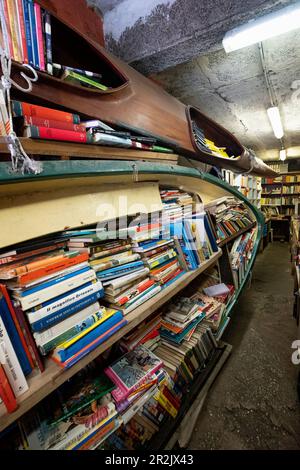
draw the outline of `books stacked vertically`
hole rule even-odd
[[[235,200],[233,197],[224,197],[206,205],[206,208],[210,213],[215,222],[217,234],[217,241],[218,243],[230,237],[241,230],[249,228],[253,225],[253,220],[249,212],[244,204]]]
[[[244,279],[248,264],[252,256],[253,247],[255,242],[257,232],[254,228],[252,230],[239,236],[234,242],[230,252],[231,256],[231,262],[232,266],[235,289],[238,290]]]
[[[161,189],[160,193],[163,205],[163,212],[166,217],[171,221],[176,221],[186,217],[191,217],[192,215],[194,203],[193,198],[190,194],[179,189],[173,189]]]
[[[53,351],[53,357],[62,367],[69,367],[107,338],[127,322],[123,318],[122,313],[99,305],[99,300],[103,295],[103,288],[95,273],[88,263],[88,254],[77,251],[65,251],[65,242],[56,240],[42,241],[20,248],[20,253],[7,257],[16,259],[0,266],[0,278],[9,288],[14,302],[18,318],[32,348],[36,350],[36,344],[43,355]],[[40,363],[39,355],[35,352],[36,360]],[[30,332],[33,332],[34,342]]]

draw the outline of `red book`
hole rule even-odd
[[[18,279],[19,284],[23,286],[33,281],[42,277],[51,275],[62,270],[84,262],[88,260],[88,253],[84,253],[71,257],[66,257],[46,266],[26,273],[19,276]]]
[[[37,41],[38,45],[39,62],[40,66],[40,70],[45,71],[45,64],[44,47],[43,38],[42,25],[41,12],[41,8],[39,4],[35,3],[34,4],[34,8],[36,24]]]
[[[76,132],[86,132],[86,129],[84,125],[76,124],[69,122],[60,121],[52,119],[48,119],[43,117],[33,116],[29,116],[25,115],[23,119],[24,119],[24,126],[33,126],[51,128],[57,129],[68,130]]]
[[[30,126],[25,129],[24,136],[35,139],[40,139],[53,140],[73,142],[82,143],[92,143],[92,137],[85,132],[77,132],[59,129],[50,128],[44,127]]]
[[[34,368],[34,363],[31,355],[29,349],[19,322],[15,311],[9,296],[7,289],[5,285],[0,284],[0,290],[2,293],[5,299],[10,312],[12,318],[16,327],[18,333],[23,347],[31,367]]]
[[[17,317],[28,346],[29,350],[30,350],[31,356],[42,373],[45,369],[41,356],[38,350],[34,339],[31,332],[30,328],[23,312],[21,308],[19,307],[15,307],[15,312]]]
[[[12,58],[14,59],[13,47],[12,42],[11,30],[8,12],[8,8],[7,1],[9,0],[3,0],[4,11],[4,15],[6,27],[7,31],[9,48],[9,52]]]
[[[4,371],[3,367],[0,365],[0,397],[5,405],[8,413],[11,413],[16,410],[18,406],[13,391]]]
[[[133,288],[132,288],[128,294],[122,297],[122,296],[116,299],[116,301],[118,305],[122,305],[124,304],[134,297],[143,292],[154,284],[154,280],[149,279],[145,279],[147,280],[143,281]]]
[[[58,110],[41,106],[35,105],[29,103],[13,100],[11,104],[12,104],[13,117],[18,117],[26,115],[27,116],[33,116],[57,120],[65,122],[78,124],[80,123],[80,119],[79,115],[68,112]]]
[[[21,38],[23,57],[23,61],[28,64],[28,54],[25,29],[24,13],[23,9],[22,0],[17,0],[18,17],[18,21]]]

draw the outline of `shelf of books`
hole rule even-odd
[[[148,173],[147,179],[160,179],[157,188],[161,208],[152,212],[130,213],[124,226],[124,215],[115,221],[114,230],[107,223],[69,228],[10,246],[3,246],[0,251],[1,307],[0,311],[1,341],[10,363],[1,358],[0,392],[3,403],[0,409],[0,431],[7,429],[0,442],[18,449],[86,449],[107,448],[134,449],[150,447],[160,432],[166,434],[174,430],[187,407],[187,402],[205,382],[226,349],[218,343],[230,319],[230,314],[248,276],[257,251],[262,225],[258,214],[241,200],[237,191],[232,195],[216,178],[204,176],[193,170],[182,169],[181,187],[170,186],[169,179],[175,179],[180,170],[175,166],[172,175],[161,165],[161,175]],[[208,196],[212,188],[217,196],[216,200]],[[80,194],[79,179],[73,189]],[[120,176],[114,175],[114,185],[119,184]],[[195,189],[187,191],[184,187],[187,183]],[[79,209],[81,199],[77,197],[76,205]],[[148,185],[140,181],[137,185]]]
[[[234,187],[244,195],[252,204],[258,208],[262,207],[261,206],[261,195],[262,189],[261,182],[261,178],[251,175],[244,175],[236,174],[228,170],[222,170],[224,180]]]
[[[282,175],[274,179],[270,178],[263,179],[262,184],[262,194],[261,205],[264,212],[270,216],[275,215],[281,215],[292,216],[295,212],[295,207],[298,203],[300,198],[300,175],[295,174],[291,175],[285,174],[287,175]]]

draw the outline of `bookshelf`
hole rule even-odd
[[[261,178],[256,176],[250,175],[244,175],[236,174],[232,172],[227,170],[222,170],[224,180],[234,187],[239,191],[255,206],[260,209],[261,205],[261,192],[262,194]]]
[[[263,179],[262,183],[261,204],[262,209],[267,213],[273,208],[278,208],[278,214],[286,216],[292,216],[295,211],[295,206],[300,199],[300,174],[284,174],[274,179],[269,178]]]
[[[115,186],[118,191],[122,191],[121,179],[122,184],[134,182],[133,192],[141,183],[146,184],[155,181],[162,185],[177,185],[199,195],[205,203],[226,195],[233,195],[243,200],[252,212],[257,224],[257,235],[251,258],[242,283],[237,291],[228,309],[228,315],[236,303],[251,271],[258,248],[263,225],[261,214],[250,203],[246,198],[226,183],[208,174],[200,174],[197,170],[190,168],[146,162],[137,162],[134,170],[131,162],[114,161],[116,162],[103,161],[100,166],[95,166],[91,160],[82,161],[62,161],[44,162],[44,174],[35,176],[31,175],[14,175],[7,171],[8,166],[4,163],[0,163],[0,192],[8,198],[1,198],[0,223],[14,224],[14,215],[3,209],[12,205],[24,208],[24,201],[29,202],[33,205],[38,204],[33,195],[38,192],[40,197],[46,204],[43,210],[47,211],[47,200],[62,188],[69,191],[69,204],[73,197],[77,210],[74,214],[73,227],[80,226],[80,206],[86,202],[81,191],[81,187],[88,187],[91,191],[94,185],[99,188],[107,186]],[[19,399],[19,408],[12,414],[7,414],[2,404],[0,411],[0,430],[3,430],[84,367],[144,320],[163,305],[177,293],[209,268],[217,263],[221,264],[224,257],[224,246],[211,259],[204,263],[195,271],[188,272],[153,298],[127,316],[128,324],[69,369],[61,370],[51,359],[47,360],[45,372],[41,374],[36,372],[29,380],[30,389]],[[49,233],[50,229],[58,215],[49,211],[48,224],[44,226],[45,233]],[[27,215],[32,226],[31,237],[36,235],[37,225],[32,218],[34,213],[32,206]],[[19,223],[19,229],[21,233],[26,222],[24,217]],[[3,247],[2,235],[0,241]]]

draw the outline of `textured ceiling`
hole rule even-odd
[[[192,104],[234,133],[243,144],[254,149],[262,159],[278,159],[279,142],[274,136],[266,112],[270,104],[257,44],[229,54],[224,53],[221,42],[226,31],[257,17],[297,2],[286,0],[246,0],[240,1],[223,0],[88,0],[104,12],[104,25],[107,48],[146,75],[150,75],[172,94],[187,104]],[[277,96],[285,132],[284,140],[289,156],[300,157],[300,120],[299,116],[300,96],[300,24],[299,30],[279,36],[263,43],[267,68],[270,72],[271,80]]]

